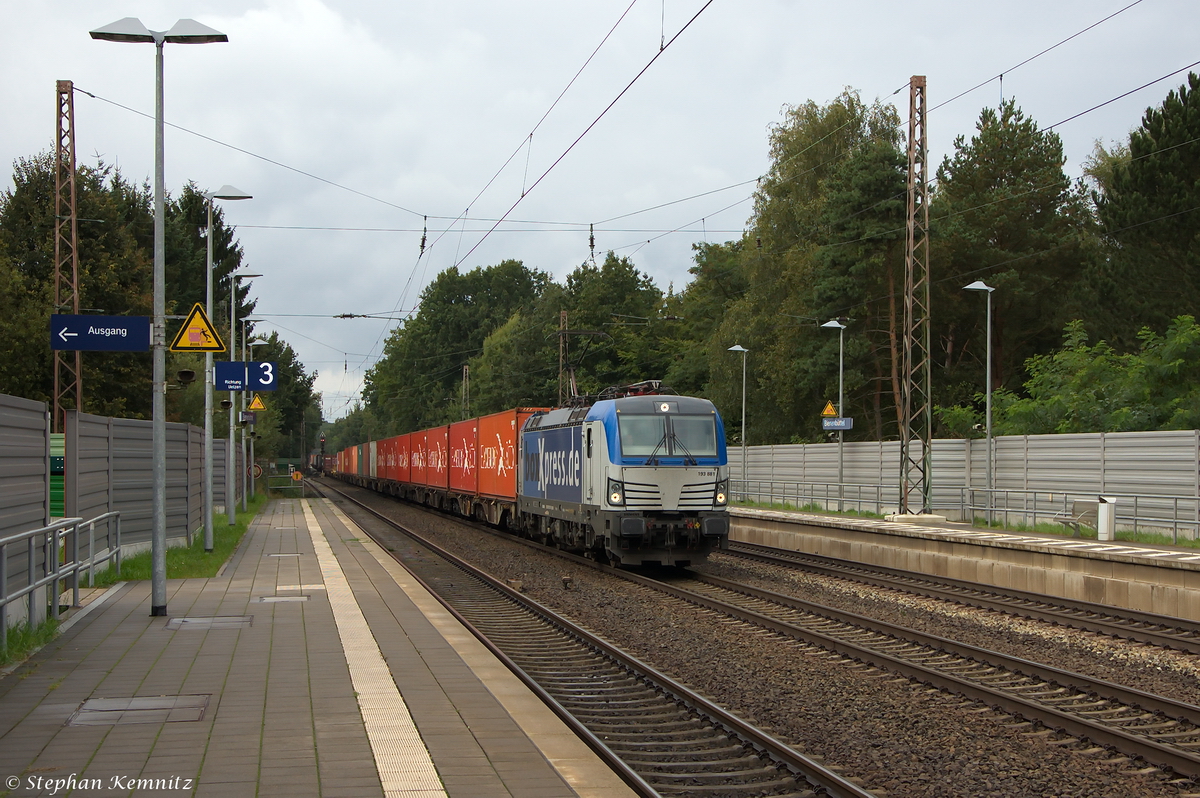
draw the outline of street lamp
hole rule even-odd
[[[964,287],[965,290],[986,292],[986,415],[985,419],[986,453],[987,460],[986,471],[987,505],[986,512],[987,522],[990,526],[992,517],[993,491],[993,451],[992,428],[992,294],[995,288],[987,285],[980,279]]]
[[[236,505],[233,487],[236,474],[236,459],[234,450],[235,440],[234,432],[235,426],[235,414],[238,409],[234,401],[234,392],[230,391],[229,425],[227,458],[228,466],[226,474],[226,504],[228,524],[232,527],[236,521]],[[230,361],[234,362],[237,356],[236,336],[237,322],[236,316],[237,304],[237,280],[264,276],[260,274],[230,274]]]
[[[156,47],[154,232],[153,280],[152,391],[152,589],[151,616],[167,615],[166,598],[166,416],[165,245],[163,51],[165,43],[197,44],[229,41],[226,35],[190,19],[181,19],[168,31],[150,31],[136,18],[128,17],[90,32],[92,39],[131,43],[153,43]]]
[[[745,497],[746,487],[748,481],[747,466],[747,446],[746,423],[746,361],[748,350],[740,345],[734,345],[727,350],[742,353],[743,366],[742,383],[742,408],[741,425],[742,447],[742,466],[741,473],[743,485],[743,498]]]
[[[243,510],[246,510],[247,492],[247,483],[249,479],[249,490],[253,496],[254,482],[250,475],[254,466],[255,459],[254,452],[254,437],[252,428],[249,438],[249,458],[246,460],[246,447],[247,435],[245,426],[242,428],[242,444],[243,460],[247,464],[242,476],[242,500]],[[243,359],[248,361],[253,358],[253,346],[266,345],[270,342],[263,340],[258,340],[246,342],[246,337],[243,326],[243,343],[251,348],[247,357],[245,347]],[[247,319],[243,322],[256,322],[262,320],[254,319]],[[244,391],[242,403],[244,408],[246,391]]]
[[[204,440],[205,449],[204,476],[205,495],[204,506],[204,551],[213,552],[213,407],[214,401],[213,354],[210,350],[205,355],[205,417]],[[213,212],[214,199],[233,200],[250,199],[252,196],[229,185],[225,185],[216,191],[204,194],[207,200],[206,255],[206,278],[207,282],[206,311],[209,319],[213,319],[213,261],[214,257]]]
[[[844,418],[843,400],[844,394],[844,331],[847,325],[838,319],[833,319],[819,326],[823,328],[839,329],[839,368],[838,372],[839,386],[837,410],[839,419]],[[837,432],[838,454],[838,474],[837,479],[839,487],[839,499],[838,512],[843,511],[844,473],[844,431],[840,428]]]

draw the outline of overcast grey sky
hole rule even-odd
[[[596,223],[596,251],[627,255],[663,289],[687,283],[693,242],[736,239],[750,215],[753,180],[767,170],[767,134],[787,104],[830,101],[846,86],[898,106],[906,120],[909,76],[926,74],[931,108],[1003,72],[1003,94],[1047,127],[1199,60],[1200,1],[1145,0],[1080,34],[1134,0],[1059,0],[795,2],[767,0],[567,0],[447,0],[431,3],[354,0],[119,0],[2,0],[9,13],[0,32],[5,117],[0,152],[5,164],[53,147],[56,79],[74,80],[76,92],[77,150],[81,163],[114,163],[134,182],[152,178],[153,138],[153,113],[154,47],[91,40],[87,32],[130,15],[160,31],[188,17],[228,34],[228,44],[165,46],[165,119],[189,131],[166,129],[166,186],[173,194],[189,179],[205,190],[232,183],[256,198],[226,204],[226,220],[237,229],[259,303],[260,330],[277,329],[318,377],[327,417],[340,417],[350,406],[394,321],[329,318],[343,313],[400,315],[412,309],[427,281],[456,262],[463,271],[512,257],[561,279],[588,256],[588,223]],[[1147,109],[1184,81],[1185,72],[1055,128],[1065,142],[1068,174],[1076,177],[1096,141],[1123,141]],[[970,137],[981,108],[999,103],[1001,81],[993,81],[929,114],[930,163],[938,164],[959,135]],[[521,200],[522,196],[678,32],[678,37],[578,144]],[[607,35],[605,43],[543,122],[542,117]],[[520,199],[508,222],[484,241],[484,233]],[[421,229],[427,214],[431,248],[418,258]],[[1015,69],[1018,64],[1078,32],[1078,37]]]

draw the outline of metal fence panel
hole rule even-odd
[[[50,417],[46,403],[0,394],[0,538],[50,524]],[[28,549],[16,544],[9,547],[7,562],[0,562],[0,568],[5,569],[10,589],[19,589],[28,584]],[[44,562],[43,551],[35,551],[35,567]],[[9,622],[16,622],[24,618],[13,613]]]
[[[50,440],[50,422],[46,403],[0,395],[0,537],[49,524]]]
[[[188,499],[188,529],[203,534],[204,516],[203,512],[204,502],[204,429],[192,426],[188,426],[188,484],[189,488]]]
[[[1165,495],[1192,498],[1200,497],[1200,430],[1007,436],[993,438],[993,479],[996,490],[1023,490],[1090,495],[1113,494]],[[833,484],[837,482],[837,443],[753,446],[748,448],[746,478],[751,482],[785,482]],[[961,489],[986,487],[987,448],[984,440],[939,439],[933,442],[931,479],[935,506],[957,506]],[[899,442],[851,442],[844,444],[844,483],[855,485],[893,486],[899,483]],[[735,481],[743,479],[740,448],[729,450],[730,474]]]
[[[69,410],[67,417],[65,495],[67,513],[87,519],[108,511],[120,510],[123,544],[148,544],[152,536],[152,421],[106,418]],[[188,537],[203,526],[203,431],[182,423],[167,423],[166,428],[166,537],[171,538]],[[222,482],[214,476],[214,490]]]

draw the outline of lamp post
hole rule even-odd
[[[742,466],[741,473],[743,485],[743,499],[745,495],[748,478],[747,469],[747,446],[746,423],[746,361],[748,350],[740,345],[734,345],[727,350],[742,353],[743,366],[742,383],[742,404],[741,425],[742,447]]]
[[[205,355],[205,364],[204,491],[204,551],[213,552],[213,414],[214,406],[213,353],[209,350]],[[213,317],[213,249],[213,199],[238,200],[251,198],[251,196],[229,185],[225,185],[216,191],[205,194],[207,201],[206,254],[206,312],[210,321]]]
[[[992,516],[993,494],[993,451],[992,428],[992,294],[995,289],[980,279],[964,287],[965,290],[986,292],[986,404],[985,426],[986,446],[986,480],[987,498],[986,519],[990,527]]]
[[[233,390],[230,392],[229,425],[228,438],[226,484],[226,504],[228,525],[233,526],[236,521],[236,499],[234,489],[236,473],[235,440],[235,415],[238,411]],[[236,315],[237,307],[237,280],[263,276],[260,274],[230,274],[230,361],[235,362],[237,355],[236,337],[237,323]]]
[[[251,475],[255,460],[254,449],[254,433],[252,427],[249,437],[249,456],[246,462],[246,468],[243,474],[243,511],[246,507],[247,481],[249,481],[249,487],[250,495],[254,495],[254,482]],[[244,346],[249,345],[249,355],[243,358],[248,360],[253,358],[253,346],[267,345],[269,341],[257,340],[247,342],[245,332],[243,327],[243,336]],[[242,436],[242,445],[244,459],[246,454],[247,432],[243,425]],[[247,319],[246,322],[262,321],[256,319]],[[245,392],[243,392],[243,406],[245,403]]]
[[[90,32],[92,39],[128,43],[153,43],[156,47],[154,223],[152,371],[152,581],[151,616],[166,616],[166,416],[165,245],[163,54],[165,43],[197,44],[229,41],[227,36],[190,19],[179,20],[169,31],[150,31],[136,18],[128,17]]]
[[[833,319],[819,326],[823,328],[839,329],[839,366],[838,373],[839,385],[837,409],[839,419],[844,417],[843,403],[844,399],[844,332],[846,325],[839,319]],[[844,485],[844,431],[840,429],[837,432],[838,456],[838,473],[837,477],[839,488],[839,497],[838,512],[843,511]]]

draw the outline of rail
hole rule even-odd
[[[81,518],[66,518],[46,526],[0,538],[0,654],[5,653],[7,645],[8,605],[22,598],[28,597],[28,619],[31,624],[36,616],[37,590],[50,585],[52,618],[57,619],[59,615],[59,582],[70,579],[72,593],[72,607],[79,607],[80,572],[87,570],[89,586],[94,584],[95,566],[115,560],[116,573],[120,574],[121,554],[120,511],[112,511],[86,521]],[[27,566],[25,584],[9,593],[9,546],[26,543]],[[105,525],[106,546],[101,555],[96,554],[96,525],[110,520]],[[80,537],[85,526],[88,534],[87,559],[80,559]]]
[[[986,523],[1005,529],[1023,528],[1036,529],[1039,523],[1063,525],[1060,520],[1071,515],[1073,503],[1095,501],[1102,495],[1115,504],[1115,520],[1117,528],[1124,531],[1157,533],[1171,536],[1172,543],[1200,538],[1200,498],[1176,495],[1016,489],[981,489],[959,486],[935,487],[932,510],[953,520],[972,523],[979,517]],[[821,512],[845,511],[883,515],[899,512],[899,485],[887,485],[749,480],[732,480],[731,494],[735,500],[784,505]]]

